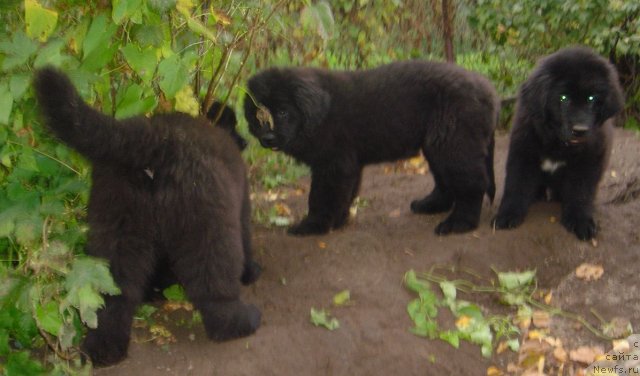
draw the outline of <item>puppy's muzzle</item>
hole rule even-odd
[[[277,149],[277,138],[275,134],[271,132],[265,132],[260,136],[259,140],[262,146],[266,148]]]
[[[571,129],[571,138],[570,142],[574,144],[576,144],[581,143],[585,141],[588,135],[590,128],[588,125],[582,123],[578,123],[578,124],[573,125]]]

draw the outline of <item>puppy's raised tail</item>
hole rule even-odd
[[[59,71],[51,67],[46,67],[36,72],[34,80],[34,86],[39,106],[47,125],[59,139],[86,157],[92,160],[108,158],[108,150],[112,149],[110,142],[113,138],[112,129],[116,122],[114,118],[105,115],[93,109],[84,102],[67,76]]]
[[[47,125],[62,142],[75,149],[81,154],[92,161],[107,161],[132,165],[144,165],[151,157],[146,155],[152,152],[155,143],[150,142],[149,131],[145,120],[134,122],[121,122],[94,109],[84,102],[67,76],[63,73],[51,67],[46,67],[36,72],[34,80],[34,86],[39,106]],[[139,143],[143,140],[150,144],[148,148],[141,148]]]
[[[491,202],[493,202],[495,195],[496,190],[494,168],[494,160],[495,138],[495,130],[491,136],[490,142],[488,146],[488,152],[485,158],[485,163],[487,174],[489,181],[488,187],[486,192],[489,197]]]

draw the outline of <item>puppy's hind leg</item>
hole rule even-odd
[[[449,211],[453,205],[453,197],[450,192],[446,188],[440,173],[437,168],[438,167],[434,162],[429,161],[429,157],[427,157],[431,169],[435,184],[434,190],[421,200],[415,200],[411,202],[411,210],[413,213],[432,214]],[[425,155],[429,155],[426,152]]]
[[[245,269],[240,221],[229,221],[224,223],[208,223],[203,227],[211,230],[198,231],[193,234],[185,235],[179,248],[172,252],[175,273],[185,289],[187,295],[201,313],[207,334],[210,339],[221,341],[246,336],[255,332],[260,325],[261,313],[258,308],[253,305],[243,303],[240,299],[241,278]]]
[[[488,178],[483,158],[481,157],[475,158],[469,155],[461,156],[463,158],[455,158],[455,153],[452,158],[445,160],[442,158],[434,158],[434,165],[439,167],[435,169],[441,171],[441,179],[446,182],[447,194],[453,197],[453,210],[449,216],[442,222],[436,226],[435,231],[437,235],[445,235],[451,233],[460,233],[469,231],[477,228],[479,222],[483,198],[487,190],[488,182]]]

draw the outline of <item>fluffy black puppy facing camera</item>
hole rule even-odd
[[[593,204],[598,184],[607,165],[611,149],[613,127],[616,115],[622,110],[624,102],[616,69],[607,61],[586,47],[572,47],[561,50],[542,59],[536,68],[520,89],[509,146],[504,194],[494,224],[499,229],[518,227],[524,220],[530,204],[537,199],[547,196],[562,203],[561,224],[581,240],[591,240],[597,233],[597,227],[593,217]]]
[[[233,110],[228,106],[224,105],[220,102],[217,101],[212,104],[207,113],[207,118],[213,122],[215,126],[218,126],[227,131],[231,137],[241,150],[244,150],[247,146],[247,141],[238,133],[236,128],[237,124],[236,116]]]

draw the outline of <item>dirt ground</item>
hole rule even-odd
[[[437,264],[472,268],[479,276],[494,277],[493,268],[500,271],[519,271],[536,268],[540,288],[553,291],[552,304],[585,317],[594,325],[600,326],[594,311],[606,322],[616,317],[629,319],[636,330],[640,327],[640,259],[640,137],[630,132],[617,129],[611,163],[601,183],[597,201],[596,218],[600,228],[596,244],[579,241],[550,217],[560,218],[560,206],[554,203],[538,203],[533,206],[524,224],[516,230],[493,232],[490,223],[502,195],[508,140],[506,135],[498,135],[495,158],[497,197],[493,205],[485,200],[480,227],[474,233],[437,237],[432,230],[446,215],[426,216],[411,214],[409,202],[428,193],[433,185],[431,177],[402,170],[394,172],[395,163],[366,168],[360,196],[368,202],[346,228],[326,235],[300,238],[286,235],[284,228],[256,227],[254,233],[255,257],[265,267],[261,280],[243,291],[244,300],[255,304],[264,312],[262,325],[254,336],[225,343],[214,343],[207,340],[202,325],[186,326],[171,320],[167,323],[177,342],[162,346],[137,339],[132,342],[127,359],[117,366],[96,370],[95,375],[484,375],[491,365],[504,371],[518,356],[506,352],[487,360],[481,356],[479,347],[464,343],[456,350],[444,341],[420,338],[410,333],[411,321],[406,311],[407,303],[415,297],[402,286],[403,274],[410,269],[424,271]],[[548,331],[556,338],[561,338],[567,351],[582,345],[599,345],[608,350],[612,343],[599,339],[573,321],[555,317]],[[340,321],[340,328],[332,331],[310,324],[311,307],[328,309]],[[588,282],[575,277],[575,268],[585,262],[602,265],[605,273],[599,280]],[[299,219],[306,209],[306,193],[300,194],[291,189],[284,202]],[[332,308],[332,296],[345,289],[350,290],[352,305]],[[490,298],[479,303],[488,311],[505,310]],[[298,187],[307,192],[309,178],[301,180]],[[273,205],[257,198],[256,206]],[[138,329],[135,338],[143,336]]]

